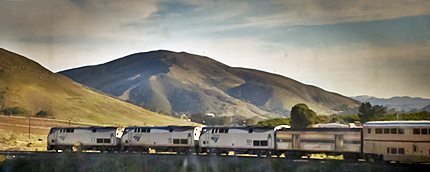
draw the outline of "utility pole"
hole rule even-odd
[[[30,140],[31,134],[31,114],[29,114],[28,117],[28,137]]]

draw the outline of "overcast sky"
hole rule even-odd
[[[230,0],[174,0],[170,1],[160,0],[39,0],[0,0],[0,47],[4,48],[29,57],[54,72],[76,67],[102,63],[134,53],[162,49],[187,52],[207,56],[231,66],[252,68],[280,74],[297,80],[348,96],[361,95],[369,95],[381,97],[406,96],[430,97],[430,1],[426,0],[259,0],[252,1]]]

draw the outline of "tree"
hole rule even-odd
[[[305,104],[298,104],[293,107],[292,106],[291,115],[291,126],[292,128],[301,129],[305,128],[315,123],[316,121],[317,115],[313,110],[309,109],[307,105]]]
[[[259,126],[271,126],[275,127],[273,126],[286,125],[290,125],[291,121],[290,118],[276,118],[272,119],[260,121],[256,124]]]
[[[359,117],[361,122],[363,123],[368,121],[373,120],[386,113],[386,107],[379,105],[372,106],[369,102],[365,102],[367,103],[362,103],[359,108],[359,110],[358,117]]]

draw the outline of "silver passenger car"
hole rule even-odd
[[[276,131],[276,150],[278,154],[284,153],[288,157],[297,158],[303,155],[315,153],[322,153],[336,155],[344,155],[344,159],[357,159],[361,155],[362,147],[361,141],[362,133],[362,128],[307,128],[305,129],[283,129]]]
[[[430,162],[430,121],[373,121],[363,124],[363,131],[364,153],[367,159],[376,161],[378,160],[404,162]]]

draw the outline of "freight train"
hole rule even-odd
[[[296,129],[277,127],[258,127],[254,126],[240,127],[209,127],[187,126],[136,126],[123,128],[117,127],[81,127],[51,128],[48,138],[48,150],[74,151],[78,150],[117,151],[148,152],[152,151],[159,152],[173,152],[179,154],[188,154],[192,153],[209,155],[248,154],[266,157],[279,156],[283,155],[287,158],[298,158],[312,154],[321,153],[328,155],[343,155],[345,160],[352,160],[365,159],[369,161],[425,162],[430,162],[430,121],[372,121],[364,124],[362,128],[316,128]]]

